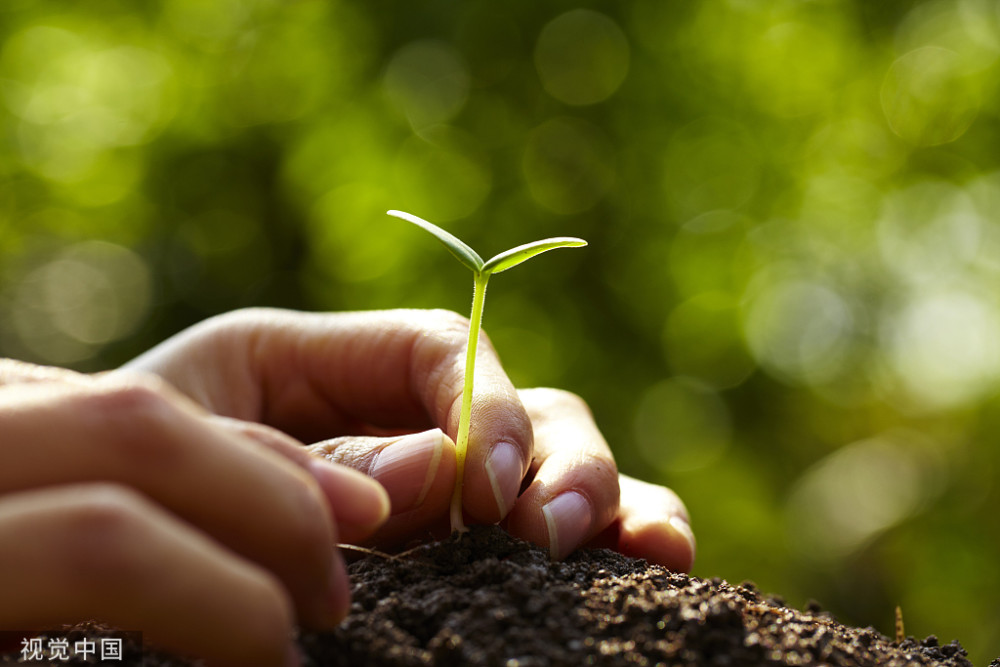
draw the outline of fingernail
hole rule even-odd
[[[503,441],[494,444],[486,459],[485,468],[490,485],[500,513],[500,518],[505,517],[516,501],[521,481],[521,459],[519,449],[510,443]]]
[[[407,436],[383,448],[377,455],[371,469],[371,476],[382,484],[388,493],[390,499],[392,514],[398,514],[419,506],[425,499],[436,476],[442,455],[445,435],[439,428]]]
[[[589,502],[580,492],[568,491],[559,495],[541,508],[548,530],[550,545],[550,553],[553,560],[561,560],[588,537],[592,521],[592,510]]]

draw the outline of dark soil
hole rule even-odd
[[[820,609],[794,610],[777,599],[763,596],[749,583],[735,586],[718,579],[706,580],[679,574],[603,549],[577,552],[562,563],[551,563],[543,550],[512,538],[496,527],[477,527],[458,539],[424,545],[397,556],[369,555],[349,565],[355,594],[351,615],[334,633],[304,633],[300,639],[307,667],[362,666],[486,665],[508,667],[611,665],[846,665],[971,665],[957,640],[942,646],[934,635],[919,642],[911,637],[897,643],[870,628],[846,628]],[[141,663],[147,667],[190,664],[146,651]]]

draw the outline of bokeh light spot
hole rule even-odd
[[[756,359],[771,372],[784,379],[806,384],[819,384],[829,379],[839,371],[853,326],[853,320],[849,306],[845,299],[830,287],[803,277],[792,277],[767,283],[751,295],[746,305],[744,324],[747,342]]]
[[[628,40],[617,24],[605,15],[588,9],[576,9],[560,15],[545,26],[539,36],[535,51],[535,64],[545,90],[555,99],[571,105],[589,105],[604,101],[616,92],[628,73],[630,56]]]
[[[6,105],[20,120],[16,128],[17,148],[24,163],[45,177],[59,182],[74,182],[87,178],[104,151],[145,143],[154,138],[173,114],[171,86],[172,70],[168,62],[150,50],[132,46],[105,47],[102,42],[85,34],[44,26],[35,26],[14,35],[4,49],[0,72]]]
[[[928,46],[911,51],[895,61],[887,73],[881,89],[882,108],[890,128],[901,138],[917,146],[933,146],[953,142],[966,132],[979,112],[980,98],[976,79],[969,74],[961,57],[953,51],[935,46]]]
[[[69,363],[83,360],[95,353],[100,346],[128,335],[143,321],[150,304],[152,289],[150,273],[144,261],[132,251],[117,245],[101,241],[87,241],[68,248],[27,274],[15,287],[11,314],[15,330],[21,344],[39,360],[52,363]]]
[[[1000,210],[1000,172],[991,172],[978,177],[966,187],[966,192],[970,197],[981,222],[978,251],[973,261],[977,268],[981,270],[983,277],[996,283],[1000,281],[1000,219],[996,219],[995,212]]]
[[[910,284],[927,284],[959,275],[980,251],[980,242],[985,224],[970,197],[964,190],[947,183],[932,181],[926,181],[887,195],[877,229],[879,246],[884,262]]]
[[[932,444],[910,434],[888,434],[843,447],[819,461],[800,478],[787,501],[786,516],[790,542],[807,557],[821,563],[832,563],[856,551],[878,535],[917,512],[941,488],[944,467]]]
[[[911,407],[941,409],[957,407],[994,391],[1000,386],[1000,314],[995,300],[973,292],[956,289],[928,290],[916,295],[886,322],[883,333],[889,364],[895,378],[900,382]]]
[[[469,75],[468,68],[461,54],[449,43],[437,40],[419,40],[402,46],[391,58],[384,74],[384,85],[389,98],[406,117],[414,129],[418,131],[433,125],[447,122],[459,112],[466,102],[469,90]]]

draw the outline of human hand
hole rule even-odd
[[[195,654],[215,664],[272,666],[298,664],[291,635],[297,623],[331,628],[348,612],[349,583],[336,547],[338,529],[331,516],[332,499],[346,493],[357,506],[345,527],[358,536],[377,527],[389,509],[383,489],[361,474],[315,459],[297,447],[278,453],[283,444],[266,447],[177,393],[156,377],[114,372],[95,377],[0,359],[0,585],[5,603],[0,606],[0,628],[48,628],[94,618],[125,628],[142,628],[148,641],[184,654]]]
[[[375,544],[397,543],[447,525],[448,506],[455,477],[455,448],[447,433],[455,434],[462,388],[468,321],[451,312],[411,310],[324,314],[308,314],[274,310],[237,311],[200,324],[137,359],[132,366],[159,374],[210,410],[248,425],[263,423],[313,445],[310,451],[367,473],[385,486],[392,503],[391,517],[375,537]],[[618,476],[611,452],[581,400],[565,392],[546,390],[515,391],[487,338],[483,340],[479,355],[463,506],[472,520],[491,524],[504,518],[511,533],[549,548],[557,559],[590,540],[681,570],[690,569],[695,545],[683,505],[670,490]],[[531,484],[520,494],[522,482],[530,472]]]

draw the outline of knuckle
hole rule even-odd
[[[451,311],[439,309],[424,312],[422,317],[415,322],[416,329],[412,331],[411,365],[417,385],[437,387],[440,393],[437,403],[446,402],[447,397],[462,393],[459,384],[461,377],[456,373],[462,366],[469,329],[469,319]]]
[[[469,321],[466,317],[454,311],[439,308],[437,309],[432,309],[428,311],[428,317],[443,329],[456,329],[460,331],[468,327]]]
[[[569,391],[556,388],[543,387],[530,389],[524,392],[530,396],[532,403],[542,410],[553,410],[557,409],[561,411],[570,410],[577,412],[590,413],[589,407],[581,397]]]
[[[89,423],[95,426],[94,430],[104,436],[102,442],[118,457],[127,461],[137,458],[147,467],[155,463],[167,463],[176,460],[187,440],[171,436],[187,416],[161,380],[131,375],[127,380],[109,382],[87,391],[80,407]]]
[[[462,348],[467,340],[470,322],[467,318],[455,312],[444,309],[435,309],[427,312],[423,324],[424,332],[424,338],[435,341],[439,345],[447,349]]]
[[[261,307],[249,307],[231,311],[211,317],[189,330],[193,338],[201,337],[211,341],[224,340],[229,341],[232,334],[243,335],[252,335],[253,332],[271,328],[280,328],[292,313],[281,309]]]
[[[164,419],[171,406],[166,394],[166,385],[162,381],[143,374],[130,375],[125,379],[118,378],[98,384],[89,394],[87,407],[90,413],[100,418],[116,421],[125,420],[160,421]]]
[[[616,463],[611,456],[605,455],[595,455],[593,460],[589,463],[589,469],[595,480],[596,485],[600,488],[609,490],[609,495],[616,497],[620,496],[620,489],[618,481],[618,472]]]

